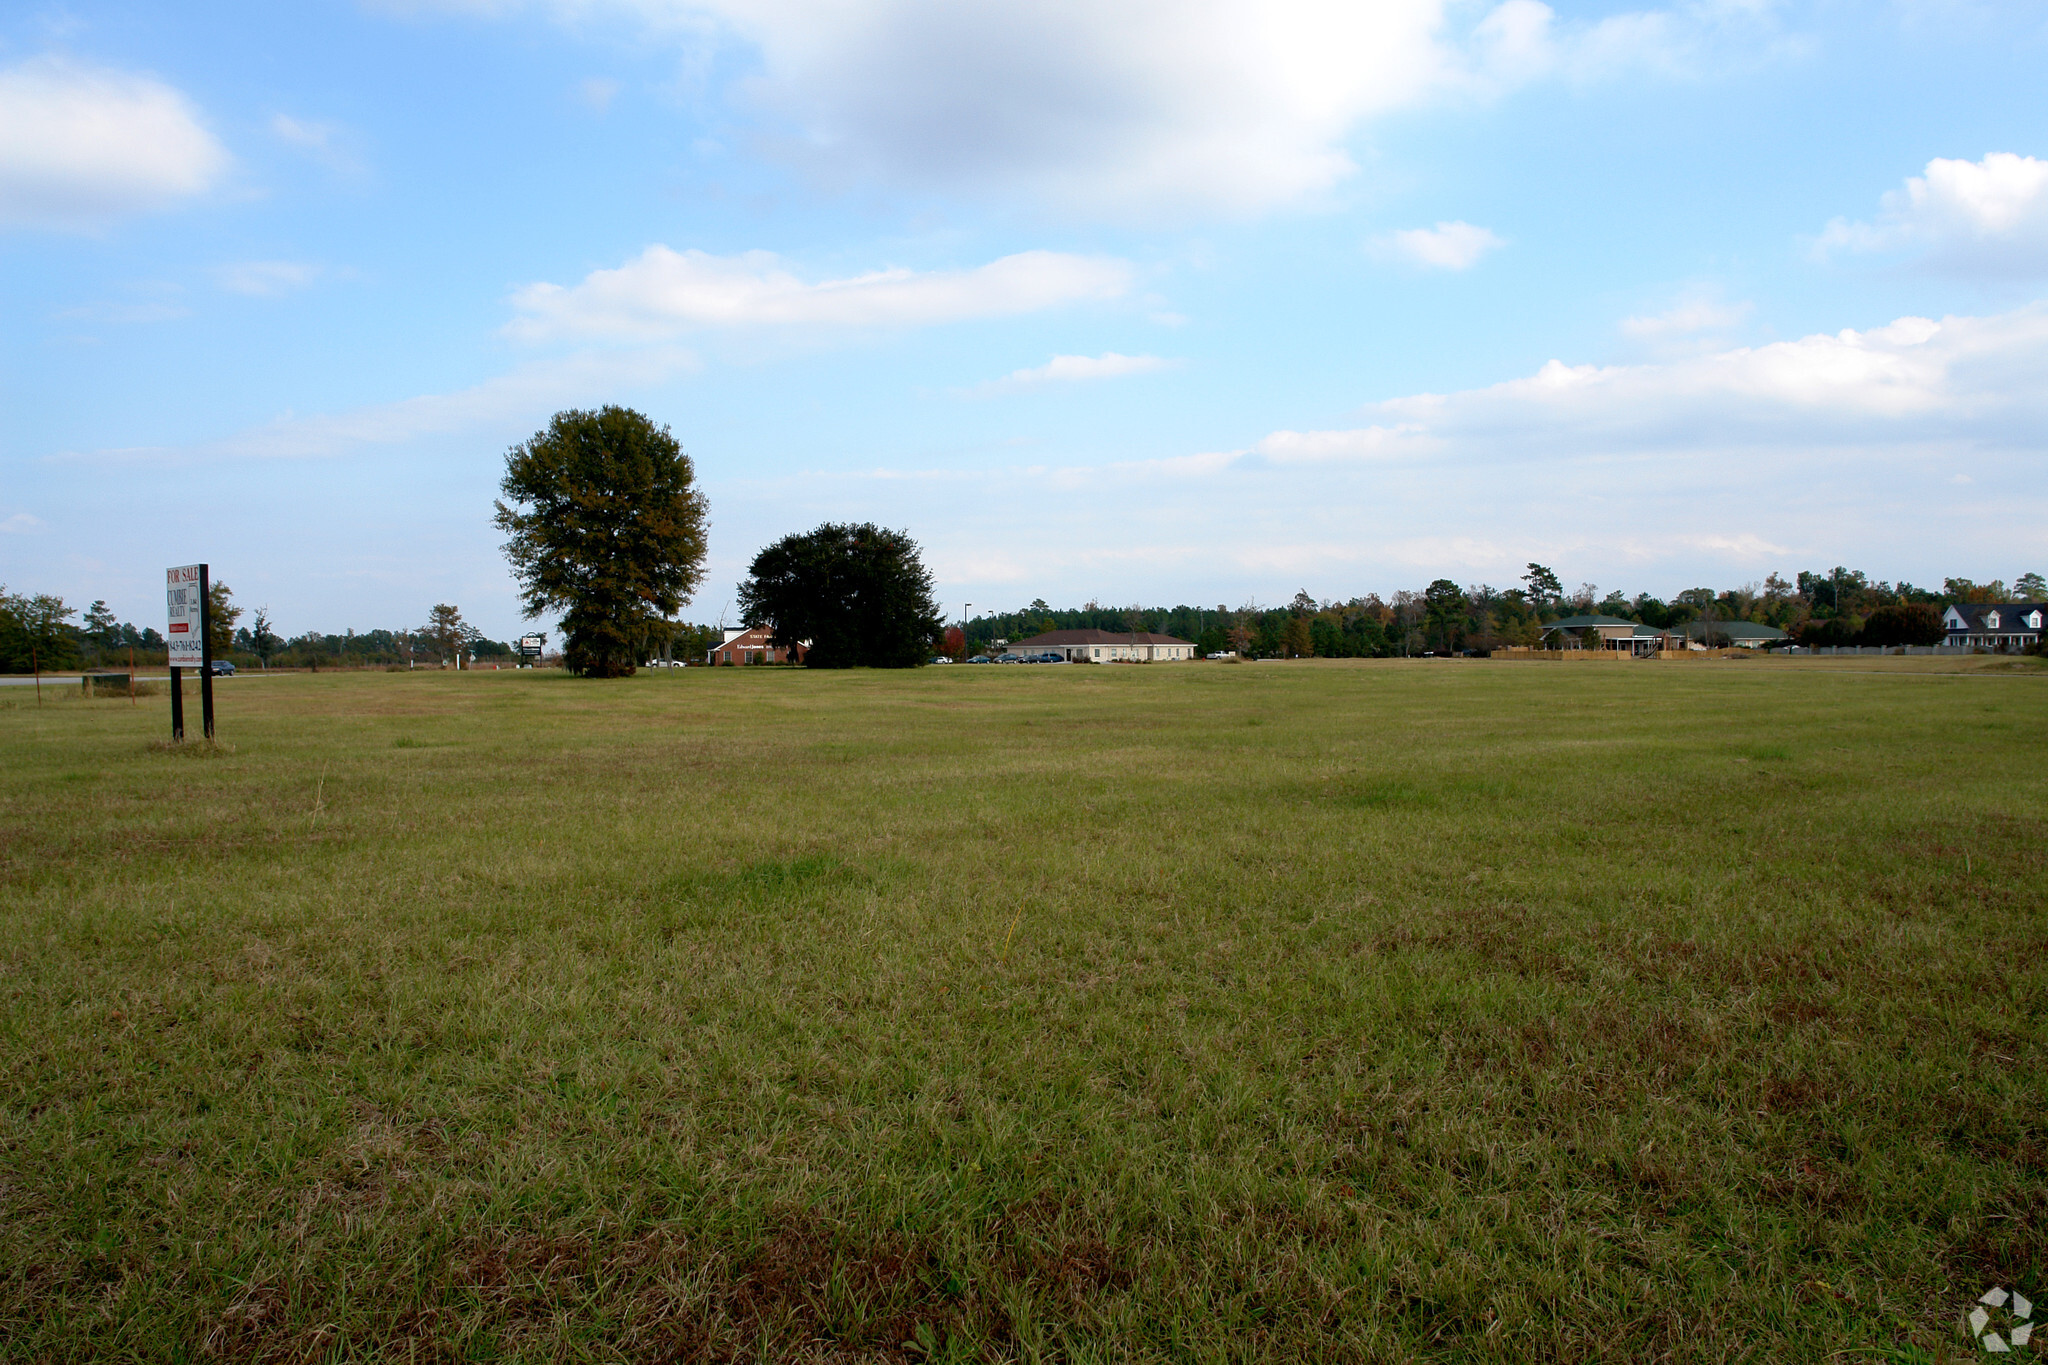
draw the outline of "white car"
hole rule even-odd
[[[954,660],[946,656],[934,656],[930,661],[931,664],[938,665],[952,664]]]

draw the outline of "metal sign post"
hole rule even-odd
[[[195,666],[201,670],[202,728],[207,739],[214,735],[210,658],[208,592],[210,585],[207,564],[197,564],[167,569],[168,658],[170,681],[172,740],[184,739],[184,713],[182,691],[182,669]]]
[[[203,735],[209,742],[214,736],[213,676],[210,621],[210,589],[209,566],[199,564],[200,632],[202,645],[201,686]]]

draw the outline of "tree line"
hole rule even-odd
[[[209,588],[209,631],[213,657],[245,667],[295,668],[440,667],[511,660],[517,654],[513,645],[488,639],[462,619],[458,607],[438,603],[418,627],[332,633],[309,631],[287,639],[275,633],[267,606],[244,612],[226,582],[214,582]],[[165,638],[156,628],[120,621],[103,599],[80,611],[53,594],[14,594],[0,584],[0,672],[166,665],[168,656]]]
[[[1302,590],[1284,605],[1113,607],[1091,601],[1078,608],[1054,609],[1041,598],[1019,610],[982,614],[965,623],[960,646],[968,653],[989,653],[1000,639],[1013,642],[1058,629],[1164,633],[1194,642],[1203,653],[1234,652],[1250,657],[1388,657],[1540,645],[1555,622],[1581,616],[1604,616],[1666,630],[1697,622],[1693,633],[1712,642],[1716,623],[1749,622],[1777,627],[1801,645],[1934,644],[1944,638],[1941,613],[1949,603],[2038,602],[2048,597],[2048,585],[2038,573],[2023,574],[2011,584],[1947,577],[1939,589],[1887,582],[1845,567],[1778,576],[1728,589],[1692,588],[1665,600],[1648,593],[1603,592],[1589,582],[1568,593],[1551,568],[1531,562],[1518,585],[1504,588],[1439,579],[1420,589],[1320,601]]]
[[[1251,657],[1383,657],[1538,645],[1574,616],[1605,616],[1715,641],[1715,623],[1751,622],[1781,628],[1802,645],[1931,644],[1942,639],[1941,608],[1951,602],[2039,601],[2048,595],[2040,573],[2021,574],[2011,585],[1948,577],[1939,590],[1879,580],[1841,566],[1724,589],[1693,587],[1667,600],[1584,584],[1568,593],[1553,568],[1531,562],[1517,584],[1504,588],[1440,578],[1420,589],[1321,601],[1302,591],[1284,605],[1053,608],[1044,600],[946,625],[917,545],[905,532],[873,525],[829,523],[784,537],[756,554],[737,596],[745,626],[763,626],[778,647],[803,646],[807,667],[914,667],[940,651],[960,657],[1063,628],[1158,633],[1191,641],[1204,653],[1232,652]],[[587,678],[626,676],[649,659],[694,659],[721,642],[719,629],[679,619],[702,579],[708,536],[708,501],[695,483],[694,466],[668,428],[629,408],[559,412],[540,433],[509,449],[494,516],[528,619],[560,612],[564,637],[559,659]],[[277,636],[266,608],[255,608],[246,627],[226,583],[211,585],[213,655],[267,667],[461,666],[512,659],[514,646],[483,637],[453,604],[437,603],[421,627]],[[165,661],[165,640],[153,628],[118,622],[102,600],[80,613],[51,594],[11,594],[0,584],[0,671]]]

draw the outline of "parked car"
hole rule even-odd
[[[930,663],[936,665],[948,665],[954,662],[950,657],[941,655],[931,658]]]
[[[211,672],[215,677],[233,676],[236,672],[236,664],[226,660],[214,660],[211,664]]]
[[[1213,661],[1222,660],[1234,657],[1234,652],[1217,651],[1207,654],[1206,658]]]
[[[989,664],[994,661],[987,655],[976,655],[966,661],[970,664]]]
[[[994,661],[1000,664],[1018,664],[1023,662],[1022,657],[1012,653],[1005,653]]]
[[[1051,664],[1063,664],[1069,661],[1063,656],[1053,652],[1047,652],[1039,656],[1039,662]]]

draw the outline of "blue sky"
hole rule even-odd
[[[505,450],[563,407],[627,402],[674,428],[712,500],[712,558],[690,618],[717,621],[756,549],[826,519],[875,519],[916,535],[947,603],[1238,603],[1515,579],[1532,558],[1576,582],[1663,594],[1845,563],[1888,578],[2013,577],[2048,565],[2048,17],[2037,3],[1697,0],[1665,7],[1398,0],[1363,3],[864,0],[375,0],[369,3],[23,5],[0,24],[0,582],[157,620],[162,567],[199,558],[286,631],[407,626],[447,600],[496,637],[523,627],[489,516]]]

